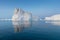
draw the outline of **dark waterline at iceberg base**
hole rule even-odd
[[[5,21],[0,21],[0,40],[60,40],[60,26],[51,24],[52,23],[45,23],[45,21],[42,21],[34,22],[35,21],[31,22],[27,21],[22,23],[23,22],[19,22]]]

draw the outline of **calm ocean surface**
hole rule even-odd
[[[60,22],[50,22],[52,23],[44,21],[32,22],[19,22],[5,21],[0,21],[0,40],[60,40],[60,23],[59,25]]]

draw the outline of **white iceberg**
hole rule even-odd
[[[14,15],[12,16],[12,20],[15,21],[29,21],[31,19],[32,15],[31,13],[26,12],[19,8],[15,8]]]
[[[32,20],[32,14],[27,12],[26,11],[23,15],[23,21],[27,21]]]
[[[54,15],[49,17],[45,17],[44,21],[45,20],[60,20],[60,14],[56,14],[58,15]]]

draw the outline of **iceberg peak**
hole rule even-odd
[[[25,21],[29,21],[31,18],[31,13],[27,12],[26,12],[20,8],[15,8],[14,13],[13,17],[12,15],[12,20],[15,21],[23,21],[21,20]]]

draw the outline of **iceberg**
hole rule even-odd
[[[60,22],[60,14],[57,14],[49,17],[45,17],[44,21],[45,20],[59,20]]]
[[[28,12],[25,12],[23,15],[23,21],[28,21],[32,20],[32,14]]]
[[[32,16],[32,14],[28,12],[26,12],[20,8],[15,8],[14,13],[12,17],[12,21],[30,21]]]

